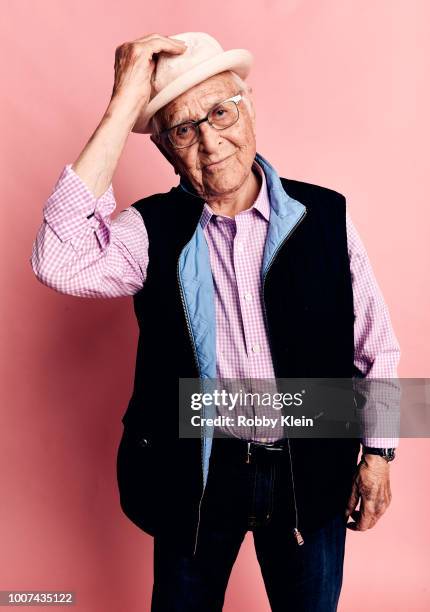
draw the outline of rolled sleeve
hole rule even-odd
[[[355,347],[354,364],[366,379],[380,379],[381,384],[373,383],[368,405],[369,412],[378,417],[379,424],[375,431],[391,432],[386,436],[371,435],[369,430],[361,442],[367,446],[386,447],[396,447],[399,441],[397,434],[397,421],[399,414],[399,403],[398,396],[393,394],[392,387],[397,389],[397,370],[400,357],[400,347],[392,326],[388,308],[375,276],[362,241],[347,212],[347,227],[348,245],[354,300],[355,323],[354,328]]]
[[[98,227],[99,221],[108,216],[114,211],[116,205],[112,183],[104,193],[98,198],[94,196],[77,174],[73,171],[71,164],[67,164],[60,175],[52,193],[44,205],[43,215],[46,222],[62,242],[69,240],[75,236],[84,232],[88,227],[93,228]],[[100,228],[99,233],[103,241],[103,228]]]

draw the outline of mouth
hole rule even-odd
[[[223,164],[233,156],[234,154],[231,155],[223,159],[216,162],[213,162],[204,166],[203,169],[205,170],[209,168],[215,168],[222,165]]]

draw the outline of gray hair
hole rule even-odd
[[[252,102],[251,97],[252,89],[250,85],[246,82],[235,72],[231,70],[225,71],[230,74],[236,83],[239,88],[244,92],[243,100],[248,110],[248,112],[252,114]],[[159,135],[163,128],[163,107],[151,118],[151,132],[154,138],[158,138]]]

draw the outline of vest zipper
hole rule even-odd
[[[271,349],[271,354],[273,355],[269,330],[265,301],[264,297],[265,285],[267,274],[275,259],[279,251],[305,217],[307,213],[307,209],[305,208],[302,214],[285,238],[281,242],[273,254],[271,259],[266,269],[266,272],[263,278],[262,288],[263,300],[263,311],[268,335],[269,345]],[[287,435],[288,451],[289,453],[291,476],[294,508],[295,512],[295,525],[293,529],[293,535],[298,545],[300,546],[304,544],[304,540],[299,530],[298,525],[299,522],[298,517],[298,510],[295,490],[295,486],[293,468],[292,457],[289,437]]]
[[[190,323],[189,312],[184,298],[182,285],[179,273],[179,260],[178,258],[177,267],[177,279],[183,308],[187,325],[189,335],[193,351],[193,354],[196,367],[199,374],[199,379],[201,379],[201,372],[196,350],[192,329]],[[193,557],[196,552],[200,522],[201,512],[201,505],[206,487],[204,486],[199,502],[198,509],[198,518],[194,542]],[[201,463],[201,472],[203,478],[203,459],[202,455],[203,451],[203,446],[202,433],[201,436],[201,451],[200,455]],[[202,392],[202,386],[200,381],[200,389]]]
[[[189,334],[193,350],[194,358],[198,373],[201,380],[201,373],[191,327],[189,320],[189,315],[183,294],[183,290],[179,273],[179,260],[178,258],[177,269],[177,276],[183,308],[185,315]],[[196,552],[198,539],[201,515],[201,506],[206,487],[204,486],[199,502],[198,509],[198,518],[195,536],[193,555],[194,556]],[[188,194],[202,201],[202,198],[198,195],[191,192],[180,183],[180,187]],[[202,433],[201,435],[201,465],[202,477],[203,475],[203,444]],[[200,381],[200,390],[203,391],[202,386]]]

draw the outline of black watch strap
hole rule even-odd
[[[382,448],[370,447],[363,445],[362,454],[371,454],[378,455],[384,458],[388,462],[394,460],[395,456],[395,448]]]

